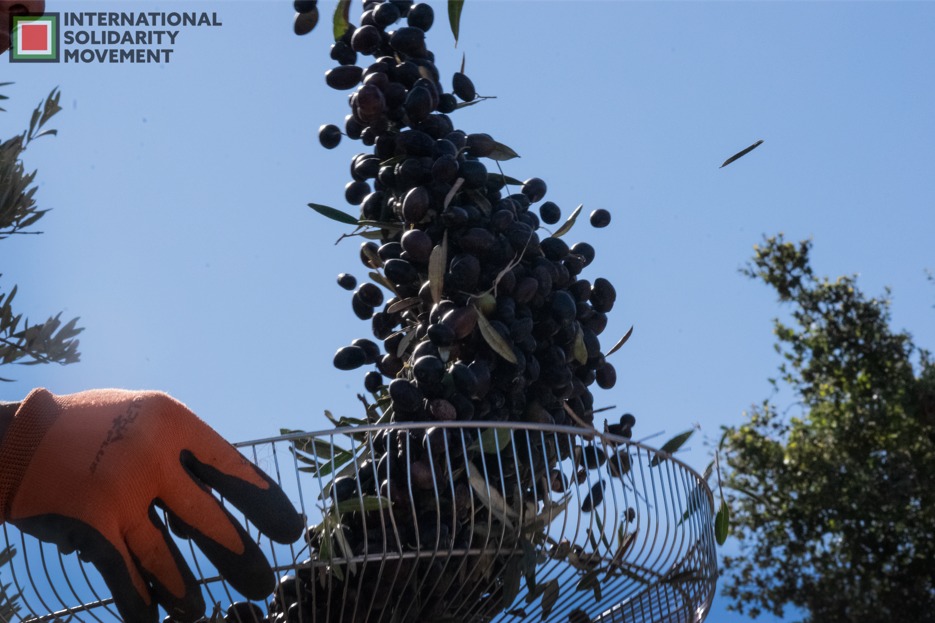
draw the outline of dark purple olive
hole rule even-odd
[[[584,464],[590,469],[596,469],[603,465],[606,459],[603,451],[599,448],[595,446],[590,445],[584,448],[583,455]]]
[[[346,273],[342,273],[338,275],[337,280],[338,285],[344,289],[350,291],[354,290],[357,284],[356,278],[352,275]]]
[[[331,46],[330,55],[331,58],[343,65],[354,65],[357,61],[357,53],[350,47],[349,43],[342,41],[338,41]]]
[[[591,487],[591,491],[582,503],[582,511],[586,512],[590,512],[600,505],[603,500],[604,494],[604,481],[602,480]]]
[[[610,224],[611,218],[610,212],[605,209],[598,209],[591,212],[590,217],[590,222],[593,227],[598,228],[603,228]]]
[[[418,271],[408,261],[400,259],[390,259],[384,265],[384,275],[396,286],[410,284],[419,279]]]
[[[429,339],[436,347],[443,348],[451,347],[455,340],[455,335],[454,331],[450,326],[439,323],[429,325],[426,334]]]
[[[407,380],[396,378],[389,385],[389,393],[395,407],[405,412],[412,412],[422,407],[423,396],[421,391],[413,384]]]
[[[448,400],[442,399],[434,399],[429,402],[429,413],[433,420],[438,421],[451,421],[457,419],[457,413],[455,407]]]
[[[364,338],[357,338],[352,341],[351,345],[362,349],[365,354],[365,364],[373,364],[378,360],[381,355],[381,352],[379,346],[371,340]]]
[[[431,254],[433,247],[431,238],[425,231],[417,229],[413,229],[405,232],[402,237],[400,242],[403,250],[407,253],[410,260],[421,263],[427,262]]]
[[[400,257],[402,253],[402,246],[399,242],[391,241],[380,246],[378,250],[378,254],[381,260],[386,261],[390,259],[396,259]]]
[[[551,311],[555,319],[561,323],[569,323],[575,318],[576,312],[576,304],[571,294],[564,290],[555,291],[552,295],[550,306]]]
[[[363,70],[361,67],[354,65],[341,65],[326,72],[325,76],[327,85],[337,90],[347,90],[355,87],[361,81]]]
[[[428,31],[434,23],[434,12],[431,6],[426,3],[417,3],[412,6],[407,17],[407,21],[410,26],[417,28],[423,31]]]
[[[345,198],[348,203],[352,205],[360,205],[364,199],[371,191],[370,185],[366,182],[362,181],[351,181],[345,187]]]
[[[294,0],[293,5],[295,11],[299,13],[305,13],[317,8],[317,0]]]
[[[415,124],[425,119],[432,112],[434,105],[432,96],[428,89],[420,86],[416,86],[409,90],[404,103],[404,107],[411,123]]]
[[[459,171],[459,165],[456,158],[452,155],[442,155],[436,159],[433,164],[431,173],[434,181],[444,183],[451,183],[457,178]]]
[[[479,161],[475,160],[466,160],[460,164],[460,175],[464,180],[464,186],[467,188],[482,188],[486,183],[488,171],[485,165]]]
[[[465,338],[473,332],[477,322],[477,312],[475,308],[471,306],[466,306],[454,309],[445,314],[442,319],[442,323],[448,326],[454,331],[456,338],[460,340]]]
[[[540,217],[544,223],[551,225],[557,223],[561,217],[561,211],[558,205],[550,201],[546,201],[539,208]]]
[[[541,249],[546,258],[555,262],[560,261],[569,254],[569,246],[561,238],[551,237],[552,236],[542,239],[540,246]]]
[[[390,2],[384,2],[376,6],[373,10],[373,19],[375,24],[380,27],[386,27],[391,25],[398,21],[401,15],[398,7],[394,4]]]
[[[431,202],[431,197],[427,189],[423,186],[417,186],[408,191],[403,199],[402,206],[402,214],[407,223],[418,223],[426,216]]]
[[[545,196],[547,189],[546,183],[540,178],[534,177],[526,180],[523,184],[521,191],[529,200],[530,202],[535,203],[541,200]]]
[[[475,88],[472,81],[464,74],[460,72],[456,72],[453,76],[452,83],[452,92],[464,101],[472,101],[477,97]]]
[[[418,28],[408,26],[399,28],[390,35],[389,43],[393,50],[408,56],[423,56],[426,52],[425,39],[425,35],[424,31]]]
[[[369,320],[372,316],[374,312],[374,308],[364,303],[356,293],[352,298],[352,309],[356,317],[362,320]]]
[[[439,358],[432,356],[424,356],[417,359],[414,363],[412,368],[414,377],[420,385],[432,386],[441,383],[445,373],[445,365]]]
[[[335,125],[331,124],[322,125],[319,130],[319,140],[321,145],[327,149],[333,149],[338,146],[341,140],[342,134],[339,128]]]
[[[376,86],[372,84],[365,84],[357,90],[356,109],[357,113],[361,120],[370,124],[377,122],[383,114],[385,110],[385,99],[381,90]]]
[[[294,33],[297,35],[302,36],[311,32],[316,26],[319,20],[319,13],[318,9],[313,7],[311,10],[304,12],[300,12],[295,15],[294,22]]]
[[[599,387],[603,389],[612,389],[616,383],[617,379],[616,371],[612,364],[605,362],[603,366],[596,370],[596,381]]]
[[[607,279],[601,278],[596,278],[593,284],[590,299],[591,304],[595,311],[606,313],[610,311],[613,307],[616,299],[616,292],[613,286]]]
[[[636,423],[636,419],[634,415],[630,413],[624,413],[620,418],[620,424],[625,427],[632,428]]]
[[[355,346],[346,346],[337,350],[333,360],[333,365],[340,370],[353,370],[363,366],[366,362],[366,354],[362,348]]]
[[[570,247],[570,253],[582,256],[585,266],[589,265],[595,259],[595,250],[591,244],[584,242],[579,242]]]
[[[381,373],[377,371],[370,371],[365,375],[364,384],[366,390],[372,393],[376,393],[383,384],[383,378]]]
[[[353,50],[359,53],[367,55],[371,55],[378,50],[382,42],[382,35],[379,29],[373,25],[364,25],[356,29],[351,39],[351,46]]]
[[[453,112],[457,109],[457,101],[454,95],[450,93],[444,93],[439,96],[439,102],[437,108],[439,112],[447,114]]]
[[[397,151],[408,156],[431,156],[433,152],[435,140],[427,134],[418,130],[404,130],[397,135],[396,140]]]

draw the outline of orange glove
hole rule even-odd
[[[28,15],[41,16],[44,12],[45,8],[45,4],[44,0],[0,0],[0,55],[10,47],[10,35],[13,15]]]
[[[99,569],[125,622],[154,623],[157,619],[157,601],[177,621],[190,622],[205,614],[202,593],[155,507],[167,510],[176,526],[196,543],[235,589],[250,599],[261,599],[271,594],[276,580],[260,548],[209,491],[213,488],[243,512],[258,529],[278,542],[292,543],[302,534],[304,522],[277,484],[178,401],[162,393],[99,389],[60,397],[38,388],[29,394],[17,411],[0,445],[0,521],[9,521],[24,532],[56,544],[67,553],[75,550]]]

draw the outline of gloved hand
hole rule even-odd
[[[23,401],[0,443],[0,519],[40,539],[55,543],[67,553],[75,550],[99,569],[125,622],[155,623],[158,601],[176,621],[189,622],[203,615],[205,608],[202,593],[155,508],[167,509],[173,523],[196,543],[235,589],[250,599],[261,599],[271,594],[276,580],[261,550],[209,491],[211,487],[242,511],[258,529],[277,542],[292,543],[302,534],[304,522],[277,484],[178,401],[163,393],[116,390],[94,390],[59,397],[37,388]]]
[[[10,31],[13,15],[28,15],[41,16],[44,12],[45,8],[45,4],[44,0],[0,0],[0,55],[10,47]]]

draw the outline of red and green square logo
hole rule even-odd
[[[10,59],[11,62],[59,62],[58,14],[47,14],[40,17],[30,16],[12,16]]]

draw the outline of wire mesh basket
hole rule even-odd
[[[263,549],[280,579],[276,592],[249,617],[221,614],[211,620],[275,622],[296,620],[323,623],[436,621],[465,623],[501,621],[687,622],[704,620],[714,595],[716,576],[712,494],[701,477],[677,459],[623,438],[570,427],[509,422],[438,422],[359,426],[288,435],[236,444],[246,456],[277,480],[310,523],[305,537],[287,547],[269,541],[231,507]],[[119,621],[118,615],[95,568],[5,524],[6,545],[17,550],[2,579],[18,597],[21,620]],[[216,614],[245,599],[230,587],[194,545],[180,538],[179,544]]]

